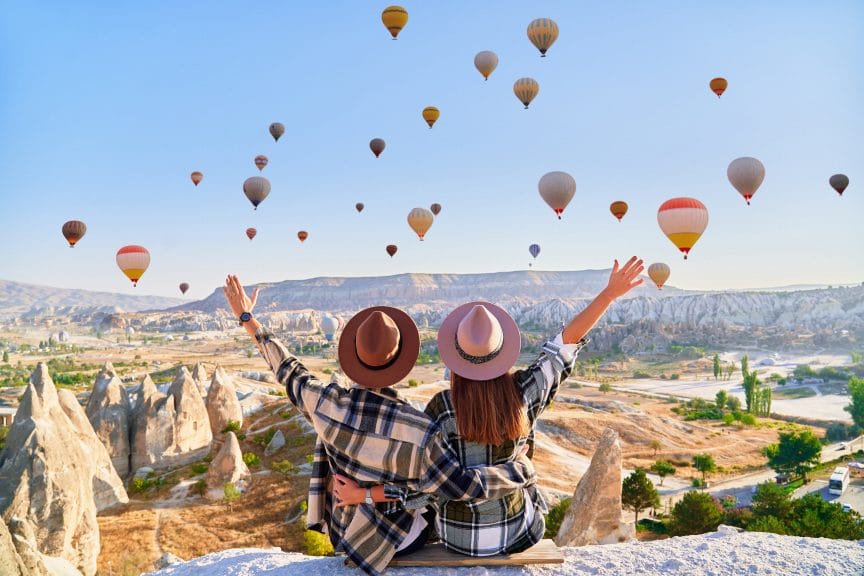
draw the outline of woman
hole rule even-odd
[[[616,259],[606,288],[555,337],[543,346],[539,358],[525,370],[510,371],[520,355],[521,339],[516,322],[500,307],[484,302],[473,302],[459,307],[444,320],[438,334],[438,347],[442,360],[451,372],[451,388],[435,395],[425,411],[441,428],[464,466],[483,466],[513,461],[526,446],[532,450],[537,419],[553,400],[561,382],[568,377],[577,353],[586,343],[585,336],[615,300],[642,283],[643,261],[633,256],[621,269]],[[535,485],[530,485],[497,499],[469,501],[435,499],[431,505],[437,513],[438,534],[448,549],[471,556],[486,556],[515,553],[531,547],[541,539],[545,530],[546,503]],[[343,506],[362,501],[362,491],[350,479],[339,476],[333,493]],[[411,497],[406,505],[421,505],[425,499]]]

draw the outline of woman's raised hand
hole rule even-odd
[[[229,275],[226,279],[226,284],[223,289],[227,301],[233,312],[235,317],[239,317],[244,312],[252,312],[257,300],[260,291],[257,287],[253,293],[251,298],[247,296],[244,289],[237,276]]]
[[[644,280],[638,276],[644,271],[643,260],[633,256],[627,262],[624,266],[619,268],[619,263],[616,258],[607,286],[602,292],[614,300],[624,295],[632,289],[642,284]]]

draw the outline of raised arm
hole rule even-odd
[[[607,285],[589,305],[572,319],[563,332],[563,343],[568,344],[574,344],[580,341],[595,325],[614,301],[636,287],[642,284],[644,280],[638,277],[644,269],[643,261],[634,256],[619,270],[619,263],[616,259]]]

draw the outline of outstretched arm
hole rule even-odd
[[[568,344],[574,344],[580,341],[595,325],[614,301],[636,287],[642,284],[644,280],[638,277],[644,269],[642,260],[633,255],[624,266],[619,268],[619,263],[616,259],[607,285],[590,304],[570,321],[563,331],[563,343]]]

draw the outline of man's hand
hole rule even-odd
[[[337,501],[336,506],[339,507],[363,504],[365,501],[366,490],[358,485],[356,481],[340,474],[334,474],[333,494]]]
[[[223,289],[226,299],[236,319],[244,312],[251,312],[256,305],[260,289],[255,289],[251,298],[247,296],[244,289],[237,276],[229,275],[226,279],[226,284]]]

